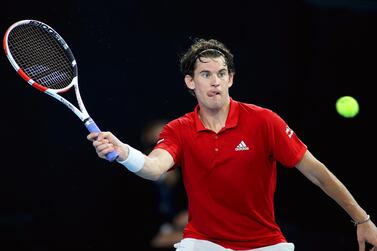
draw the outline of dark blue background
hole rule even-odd
[[[1,3],[0,29],[3,34],[12,23],[22,19],[35,19],[47,23],[60,33],[70,46],[77,60],[81,93],[87,109],[102,130],[110,130],[123,140],[136,147],[141,147],[140,138],[141,128],[155,118],[172,119],[192,110],[196,103],[186,90],[179,69],[179,57],[195,37],[216,38],[225,43],[235,55],[236,70],[235,83],[231,89],[231,96],[237,100],[253,103],[273,109],[283,117],[310,149],[349,189],[363,208],[376,220],[375,171],[374,91],[376,80],[376,47],[377,3],[365,0],[259,1],[115,1],[80,1],[71,1],[44,3],[17,1]],[[0,245],[6,250],[112,250],[150,250],[149,241],[157,229],[159,221],[155,216],[156,192],[152,183],[132,175],[117,164],[98,159],[90,143],[86,139],[87,131],[76,116],[58,102],[30,87],[16,74],[3,53],[0,57],[2,159],[0,171]],[[296,250],[357,250],[356,232],[347,214],[333,201],[295,170],[279,168],[276,202],[276,216],[288,239],[296,243]],[[335,111],[335,100],[342,95],[352,95],[359,100],[361,109],[357,117],[350,119],[341,118]]]

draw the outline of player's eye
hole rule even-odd
[[[210,73],[208,71],[204,71],[200,73],[200,76],[204,78],[209,78],[210,77]]]
[[[227,76],[227,71],[225,70],[223,70],[219,72],[218,75],[219,78],[223,78]]]

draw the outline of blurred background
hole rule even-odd
[[[192,110],[197,102],[186,90],[179,68],[179,57],[197,37],[214,38],[224,42],[235,55],[236,70],[235,83],[230,90],[232,98],[270,108],[280,114],[311,150],[349,189],[359,203],[376,222],[377,217],[374,154],[376,137],[373,107],[376,78],[377,35],[377,2],[369,0],[223,1],[173,1],[169,0],[147,1],[71,1],[44,3],[33,1],[8,1],[1,4],[0,29],[3,35],[10,25],[21,19],[34,19],[47,23],[61,34],[71,48],[78,64],[81,95],[90,114],[102,130],[110,130],[124,141],[143,150],[142,131],[152,121],[162,119],[168,121]],[[151,242],[163,222],[158,211],[159,195],[154,183],[137,177],[118,165],[98,158],[90,142],[86,140],[87,130],[77,117],[57,101],[28,86],[15,72],[2,52],[0,56],[2,156],[0,182],[0,249],[5,250],[155,250],[162,248],[152,247]],[[279,167],[276,197],[276,216],[287,238],[296,244],[297,251],[358,250],[355,229],[346,213],[333,201],[295,170]],[[336,99],[344,95],[354,96],[360,103],[360,113],[352,119],[342,118],[335,110]],[[181,194],[176,203],[185,204],[185,196]]]

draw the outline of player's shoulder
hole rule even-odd
[[[177,118],[170,121],[167,125],[171,128],[179,128],[187,126],[191,126],[194,122],[194,112],[189,112]]]
[[[240,115],[243,119],[243,121],[248,121],[246,124],[251,123],[255,126],[260,126],[264,128],[272,128],[276,126],[277,125],[285,124],[284,120],[274,111],[272,109],[253,104],[247,103],[240,103]]]
[[[267,119],[276,116],[276,114],[272,109],[258,105],[250,103],[242,102],[238,102],[239,108],[242,112],[249,116],[251,115],[257,117],[261,119]]]

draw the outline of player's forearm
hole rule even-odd
[[[152,158],[148,156],[145,156],[145,161],[143,167],[140,171],[136,172],[135,174],[145,179],[152,180],[154,181],[159,179],[164,172],[160,166],[159,160],[156,158]]]
[[[159,151],[153,151],[148,157],[140,151],[126,144],[123,144],[120,156],[117,161],[128,169],[128,170],[145,179],[151,180],[155,180],[159,179],[164,172],[170,167],[167,161],[163,161],[166,159],[166,155],[164,158],[163,154],[155,154]]]
[[[363,210],[348,190],[330,171],[326,170],[326,174],[321,177],[318,184],[321,189],[328,195],[338,203],[349,215],[354,221],[361,222],[367,218],[367,214],[364,209]]]
[[[309,180],[318,186],[329,196],[339,204],[349,215],[354,221],[360,221],[364,220],[367,216],[366,212],[361,208],[351,194],[347,189],[330,171],[324,164],[318,161],[308,150],[300,162],[297,166],[298,170],[304,174]]]

